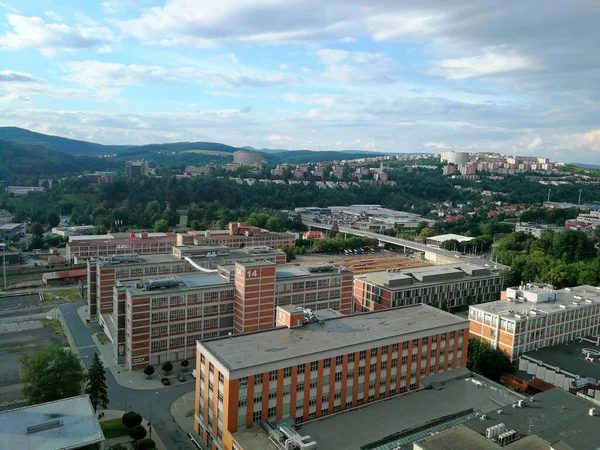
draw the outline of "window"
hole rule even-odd
[[[248,384],[248,378],[246,377],[244,377],[239,379],[239,387],[242,388],[246,388]]]
[[[290,390],[291,388],[289,384],[287,384],[283,386],[283,395],[287,395],[290,394]]]
[[[335,381],[337,382],[342,380],[342,372],[336,372],[335,375]]]
[[[253,402],[256,403],[261,403],[262,401],[262,391],[258,391],[260,392],[255,392],[254,395]]]
[[[277,388],[273,388],[269,390],[268,398],[271,399],[273,399],[277,397]]]
[[[329,368],[330,366],[330,359],[328,358],[324,360],[324,368]]]
[[[369,369],[370,373],[375,373],[376,371],[376,364],[374,363],[372,364],[371,364]]]
[[[366,350],[362,350],[364,351],[360,351],[359,355],[359,359],[361,360],[365,360],[366,358]]]
[[[224,375],[221,373],[219,373],[218,378],[219,383],[224,383]]]
[[[304,382],[298,382],[296,388],[297,392],[303,391],[304,389]]]
[[[283,369],[283,376],[286,377],[291,377],[292,372],[292,368],[290,367],[288,367]]]
[[[348,363],[356,361],[355,360],[355,355],[354,353],[350,353],[349,355],[348,353]]]
[[[336,365],[342,365],[343,363],[343,356],[337,356],[336,359]]]
[[[305,372],[305,365],[302,364],[297,366],[297,374],[304,374]]]
[[[269,376],[269,380],[272,381],[277,380],[277,370],[272,370],[274,371],[270,371]]]
[[[408,348],[408,342],[403,342],[403,350],[407,350]]]
[[[311,379],[310,382],[310,388],[316,388],[318,383],[319,382],[315,379]]]
[[[311,371],[315,371],[318,370],[318,361],[315,361],[311,362]]]
[[[244,395],[240,395],[238,402],[238,407],[241,407],[246,405],[247,403],[247,397]]]
[[[388,346],[384,346],[383,348],[382,346],[382,355],[387,355],[388,351]]]
[[[349,379],[353,378],[354,374],[354,370],[351,369],[347,371],[347,379]]]
[[[322,395],[322,402],[326,402],[329,401],[329,393],[326,393]]]
[[[397,367],[398,361],[398,359],[397,358],[393,358],[391,362],[391,367]]]
[[[262,412],[260,409],[259,411],[255,411],[253,414],[253,421],[256,422],[260,420],[262,416]]]
[[[238,421],[237,425],[238,427],[242,427],[246,425],[246,416],[245,414],[241,414],[239,415],[238,416]]]
[[[361,366],[360,368],[359,366],[359,370],[358,375],[361,376],[365,374],[365,366]]]
[[[256,374],[254,378],[255,380],[255,384],[262,384],[263,379],[263,375],[262,373],[260,374]]]
[[[309,406],[315,406],[316,404],[316,397],[310,397],[309,400]]]
[[[392,351],[395,352],[393,351],[398,351],[398,344],[396,343],[392,345]]]

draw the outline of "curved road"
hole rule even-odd
[[[110,409],[127,410],[126,399],[131,409],[139,413],[148,420],[152,419],[153,432],[157,432],[168,450],[196,450],[187,437],[174,420],[170,413],[171,404],[179,397],[193,390],[193,383],[178,384],[163,388],[156,391],[128,389],[116,383],[111,371],[107,370],[106,375],[110,405]],[[60,305],[60,310],[76,343],[83,361],[88,367],[95,352],[100,353],[90,336],[97,331],[86,327],[81,320],[77,312],[78,308],[82,306],[84,301]]]

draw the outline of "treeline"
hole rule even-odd
[[[575,208],[561,209],[532,208],[522,213],[520,217],[520,222],[525,222],[564,226],[566,220],[573,219],[579,215],[581,211]]]
[[[513,233],[500,240],[494,252],[494,256],[499,263],[511,266],[503,272],[507,286],[515,286],[525,282],[539,282],[551,284],[558,288],[574,286],[584,284],[596,285],[600,284],[600,260],[596,246],[596,240],[580,231],[567,230],[560,233],[544,232],[539,239],[524,233]]]
[[[351,251],[368,248],[374,248],[378,246],[378,240],[364,237],[352,236],[349,235],[345,237],[340,233],[333,233],[335,236],[322,239],[305,239],[297,240],[296,243],[297,254],[312,253],[340,253],[346,250],[351,250]]]
[[[307,229],[298,215],[292,215],[279,211],[268,210],[263,212],[253,212],[243,208],[235,208],[231,209],[217,208],[215,204],[203,205],[192,203],[188,209],[187,216],[187,226],[195,230],[206,230],[214,227],[225,230],[230,222],[244,222],[250,226],[254,226],[276,232],[287,231],[304,231]]]

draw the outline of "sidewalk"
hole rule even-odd
[[[100,423],[108,420],[115,419],[121,419],[123,415],[127,411],[113,410],[106,410],[102,412],[106,415],[101,419],[99,419]],[[104,447],[107,448],[118,443],[125,444],[133,442],[129,436],[123,436],[121,437],[107,439],[104,443]],[[156,450],[167,450],[161,439],[157,432],[152,434],[152,439],[156,444]],[[148,421],[145,417],[142,423],[147,432],[148,430]],[[149,438],[149,434],[148,432],[147,438]]]
[[[165,377],[159,367],[155,367],[155,372],[149,380],[141,370],[135,371],[131,371],[123,364],[121,365],[116,363],[114,355],[114,344],[110,342],[103,344],[100,342],[97,335],[102,332],[97,325],[87,323],[87,306],[84,305],[76,310],[84,325],[90,329],[97,328],[98,332],[91,335],[93,341],[103,362],[106,369],[110,370],[116,382],[123,387],[128,389],[143,390],[156,390],[165,388],[160,379]],[[172,383],[181,383],[176,378],[181,369],[178,364],[174,364],[173,371],[167,377]],[[187,382],[192,381],[191,370],[195,365],[194,360],[190,360],[190,364],[184,374],[186,378]],[[193,389],[193,383],[190,383],[190,388]]]
[[[170,411],[173,418],[183,432],[187,434],[189,433],[204,450],[204,447],[194,430],[194,415],[188,416],[189,412],[194,410],[195,406],[195,392],[193,391],[176,399],[171,406]]]

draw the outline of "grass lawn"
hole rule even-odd
[[[110,341],[107,336],[103,333],[97,333],[97,335],[96,335],[100,343],[104,345],[105,344],[109,343]]]
[[[44,297],[44,301],[42,305],[56,304],[60,304],[70,302],[79,301],[81,298],[78,287],[72,287],[70,288],[64,288],[52,290],[43,291]]]
[[[43,324],[44,328],[51,330],[61,341],[63,344],[66,343],[66,339],[61,325],[59,321],[57,320],[46,319],[42,319],[39,321]]]
[[[122,422],[121,418],[117,418],[99,422],[106,439],[108,439],[125,436],[129,436],[129,430]]]
[[[191,410],[190,410],[185,413],[185,417],[190,417],[194,416],[195,410],[193,409]]]

